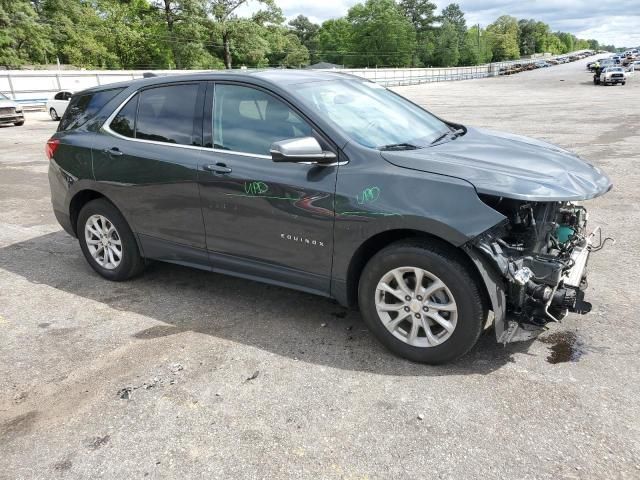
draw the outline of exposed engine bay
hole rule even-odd
[[[600,228],[588,235],[587,230],[588,213],[584,207],[570,202],[530,202],[490,196],[482,196],[483,201],[506,217],[505,221],[475,239],[474,245],[501,273],[504,283],[504,313],[505,320],[503,328],[496,328],[497,339],[505,343],[532,338],[542,331],[547,323],[560,321],[569,312],[584,314],[591,310],[591,305],[584,300],[584,291],[587,286],[587,262],[591,252],[601,249],[609,238],[602,240]],[[592,243],[598,237],[597,246]]]

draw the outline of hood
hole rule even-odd
[[[575,154],[546,142],[507,133],[468,128],[467,133],[449,142],[417,150],[380,152],[385,159],[396,166],[460,178],[473,184],[478,193],[528,201],[573,201],[590,199],[605,193],[613,187],[610,179],[598,168],[582,160]]]
[[[14,107],[15,108],[18,106],[17,103],[11,100],[4,99],[0,99],[0,108]]]

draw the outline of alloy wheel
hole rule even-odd
[[[400,267],[387,272],[380,280],[376,288],[375,302],[378,315],[383,324],[396,338],[414,347],[433,347],[441,344],[450,338],[456,327],[458,316],[458,309],[452,293],[445,283],[433,273],[418,267]]]
[[[120,265],[123,255],[123,251],[121,237],[112,222],[102,215],[96,215],[89,216],[86,222],[85,227],[85,238],[88,250],[95,261],[102,267],[108,270],[114,270]]]

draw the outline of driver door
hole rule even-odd
[[[204,134],[210,150],[204,152],[198,173],[208,253],[214,270],[270,281],[321,294],[329,294],[333,247],[334,201],[337,166],[323,166],[298,163],[273,163],[269,151],[272,143],[280,140],[317,135],[309,123],[283,100],[262,89],[228,82],[209,85],[205,119]],[[324,148],[331,148],[323,138]]]

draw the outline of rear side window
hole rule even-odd
[[[111,130],[126,137],[133,138],[135,137],[135,123],[138,104],[139,94],[137,94],[127,102],[127,103],[118,113],[109,126]]]
[[[124,88],[117,88],[113,89],[105,90],[78,95],[72,98],[59,124],[58,131],[72,130],[81,126],[98,113],[102,108],[106,104],[118,94],[124,90]]]
[[[194,119],[198,117],[196,113],[199,84],[181,84],[153,88],[145,90],[139,95],[138,113],[135,127],[136,131],[135,138],[184,145],[197,145],[199,137],[195,134]]]

